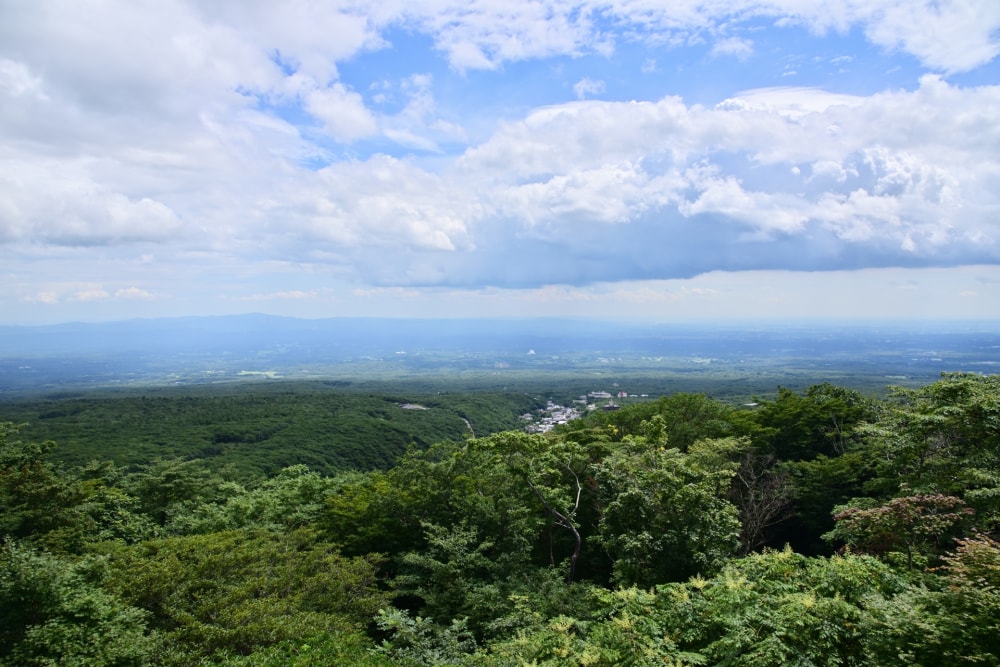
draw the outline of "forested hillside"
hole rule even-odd
[[[234,469],[246,476],[273,475],[289,465],[304,464],[325,475],[344,470],[367,470],[390,467],[411,444],[423,449],[437,441],[461,440],[471,434],[484,435],[518,426],[518,415],[540,407],[545,401],[521,392],[479,391],[475,392],[437,391],[402,383],[370,385],[333,381],[329,382],[254,382],[174,388],[152,387],[141,390],[104,390],[65,393],[0,402],[0,420],[23,424],[22,436],[38,441],[53,440],[59,444],[59,460],[70,465],[82,465],[92,460],[109,460],[127,468],[158,458],[202,459],[212,470]]]
[[[783,389],[753,405],[735,407],[702,394],[678,394],[573,421],[544,435],[505,430],[474,438],[460,430],[427,447],[410,447],[393,466],[361,465],[352,470],[291,465],[261,480],[197,457],[148,460],[125,466],[108,462],[66,462],[62,444],[29,438],[11,422],[0,433],[0,665],[366,665],[370,666],[479,665],[1000,665],[1000,409],[1000,375],[947,374],[928,386],[894,390],[884,399],[825,383],[800,392]],[[262,432],[296,417],[276,396],[273,413],[260,407]]]

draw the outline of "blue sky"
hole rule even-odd
[[[0,2],[0,324],[256,312],[300,316],[589,316],[667,321],[742,318],[999,318],[1000,308],[1000,4],[993,0],[750,0],[472,1],[344,2],[217,0]]]

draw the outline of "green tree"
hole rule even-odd
[[[458,443],[440,443],[424,451],[412,450],[390,471],[361,476],[341,485],[327,500],[327,509],[321,521],[329,537],[344,546],[345,553],[360,554],[380,549],[393,554],[424,551],[428,544],[426,526],[468,526],[493,544],[491,554],[508,554],[527,559],[544,525],[537,503],[521,479],[512,474],[504,454],[487,439]]]
[[[566,583],[573,583],[583,547],[584,537],[581,515],[592,492],[591,467],[605,450],[603,442],[592,443],[511,432],[505,432],[491,437],[484,445],[501,455],[510,474],[530,491],[549,520],[552,528],[563,531],[568,543]],[[550,563],[557,563],[556,550],[559,541],[550,532],[549,545]]]
[[[100,667],[145,664],[155,654],[156,640],[147,631],[148,614],[102,589],[104,570],[102,560],[92,558],[74,561],[36,551],[26,546],[8,542],[0,546],[0,664],[19,667],[61,665]]]
[[[843,455],[830,457],[822,455],[807,461],[784,462],[776,469],[787,476],[788,488],[792,504],[791,509],[792,517],[777,533],[798,551],[812,555],[829,554],[829,543],[821,538],[834,528],[834,507],[849,503],[852,499],[865,496],[865,483],[873,477],[875,463],[868,449],[860,444]]]
[[[611,453],[595,468],[600,510],[599,534],[594,538],[609,554],[613,562],[614,581],[619,584],[645,586],[682,579],[695,574],[713,572],[737,552],[739,545],[738,509],[726,498],[738,465],[725,461],[736,446],[733,440],[705,441],[687,454],[648,442],[645,438],[627,438],[623,445]]]
[[[288,640],[261,649],[247,656],[227,656],[214,663],[222,667],[325,667],[336,666],[365,667],[414,667],[414,662],[394,659],[374,649],[370,637],[360,632],[331,632],[319,634],[302,639]]]
[[[770,544],[775,528],[791,517],[793,492],[787,470],[776,466],[773,456],[760,454],[747,445],[739,456],[738,464],[729,495],[730,500],[735,504],[739,511],[741,552],[748,553]]]
[[[377,618],[378,628],[388,636],[378,648],[380,653],[410,665],[432,667],[467,664],[467,657],[476,650],[476,640],[467,628],[465,619],[453,619],[450,624],[442,625],[422,616],[414,616],[401,610],[381,610]]]
[[[945,640],[936,645],[926,641],[928,658],[924,664],[1000,664],[1000,543],[985,536],[977,536],[957,541],[957,549],[944,557],[943,574],[947,585],[936,598],[939,605],[934,621]]]
[[[614,436],[614,441],[620,441],[628,436],[638,436],[649,437],[648,427],[655,422],[654,417],[658,419],[669,446],[685,451],[698,439],[727,437],[735,432],[732,420],[736,410],[725,403],[702,394],[678,392],[651,402],[628,405],[617,411],[608,412],[600,411],[576,422],[571,422],[563,431],[567,433],[597,426]]]
[[[285,534],[262,531],[234,531],[147,541],[135,546],[104,545],[111,571],[107,584],[110,590],[135,606],[150,612],[150,624],[163,634],[167,651],[157,656],[162,663],[184,665],[231,655],[247,655],[282,641],[299,641],[324,632],[353,632],[364,626],[388,600],[377,584],[377,558],[347,558],[339,554],[334,546],[318,539],[314,531],[301,529]]]
[[[880,622],[867,626],[866,643],[875,664],[923,667],[942,665],[1000,665],[1000,545],[983,535],[958,541],[956,549],[942,558],[942,566],[936,569],[941,580],[928,580],[928,586],[913,586],[891,600],[872,601],[872,606],[879,606]]]
[[[217,495],[224,498],[217,502],[202,503],[191,508],[190,512],[177,514],[169,523],[173,532],[181,534],[207,533],[249,528],[278,531],[291,530],[316,523],[326,510],[328,497],[345,484],[357,479],[356,475],[348,474],[325,478],[302,464],[283,469],[275,476],[253,486],[247,486],[234,482],[219,484]]]
[[[49,549],[66,552],[78,552],[81,548],[89,525],[88,518],[79,508],[86,495],[72,478],[64,474],[48,458],[55,445],[51,442],[38,443],[24,442],[15,438],[20,428],[12,423],[0,423],[0,538],[26,540]]]
[[[396,477],[389,472],[359,473],[327,497],[325,510],[320,520],[325,536],[340,545],[346,555],[360,555],[380,551],[390,554],[396,554],[422,547],[423,539],[419,524],[421,511],[413,505],[418,502],[411,490],[396,484]],[[405,457],[399,466],[408,465]]]
[[[558,615],[542,620],[511,638],[491,645],[469,660],[468,664],[495,667],[510,665],[543,665],[547,667],[576,667],[580,665],[595,667],[638,667],[702,665],[704,661],[698,654],[681,650],[671,636],[670,628],[664,627],[659,597],[653,592],[630,587],[611,590],[591,588],[588,595],[589,609],[585,615]]]
[[[220,502],[224,499],[227,489],[231,492],[236,490],[226,485],[221,477],[212,474],[204,464],[198,460],[160,459],[147,464],[123,479],[120,485],[127,494],[139,500],[139,510],[150,518],[158,527],[167,528],[166,532],[181,532],[170,530],[169,525],[176,517],[187,516],[200,506],[208,502]]]
[[[959,497],[976,511],[976,526],[987,533],[1000,528],[1000,375],[987,376],[962,373],[943,374],[941,380],[918,389],[896,389],[881,419],[866,432],[872,461],[877,462],[876,475],[866,486],[868,493],[884,497],[941,494]]]
[[[851,389],[824,383],[810,387],[801,394],[780,386],[777,396],[770,400],[760,399],[755,408],[735,412],[731,418],[735,432],[751,439],[753,455],[747,457],[734,492],[742,513],[744,549],[791,544],[797,549],[810,553],[819,553],[829,550],[820,537],[833,527],[829,512],[835,504],[859,495],[863,471],[853,464],[864,458],[851,455],[864,444],[863,431],[879,414],[879,403]]]
[[[511,583],[527,570],[523,554],[506,554],[495,550],[495,544],[474,527],[462,524],[445,527],[426,523],[427,547],[419,552],[409,552],[398,557],[400,573],[393,582],[399,594],[417,596],[422,601],[421,615],[428,619],[446,623],[453,619],[463,619],[472,626],[471,631],[482,637],[488,623],[502,613],[512,589]]]
[[[754,554],[729,563],[720,573],[710,579],[696,578],[682,584],[673,584],[657,589],[661,625],[681,648],[701,656],[705,664],[751,667],[806,665],[837,667],[885,664],[873,660],[867,642],[870,628],[884,622],[879,601],[893,598],[906,589],[906,583],[875,559],[862,556],[808,558],[787,550]]]
[[[486,665],[534,664],[550,666],[591,665],[670,666],[725,665],[744,667],[782,667],[786,665],[809,665],[829,667],[878,667],[909,664],[897,655],[889,657],[893,641],[902,637],[884,632],[894,620],[890,613],[921,609],[913,598],[920,592],[883,563],[866,556],[837,556],[830,558],[809,558],[787,550],[767,551],[731,561],[716,575],[661,585],[649,590],[631,587],[597,591],[592,595],[589,614],[550,616],[510,638],[490,645],[465,664]],[[898,653],[907,653],[904,644],[896,644]]]
[[[925,559],[943,551],[947,537],[953,533],[956,525],[975,512],[960,499],[952,496],[936,494],[894,498],[881,505],[869,500],[863,501],[863,506],[846,506],[838,508],[834,517],[837,523],[835,529],[825,537],[832,541],[839,540],[854,550],[875,555],[883,555],[896,551],[902,551],[906,558],[907,567],[912,569],[915,555]]]
[[[835,456],[845,453],[856,439],[855,429],[859,425],[875,419],[875,403],[855,391],[824,383],[810,387],[802,396],[784,387],[779,387],[777,397],[772,400],[759,400],[756,409],[735,414],[734,418],[738,423],[737,433],[749,435],[760,453],[771,454],[779,461],[810,460],[819,455]]]

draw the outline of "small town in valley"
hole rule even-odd
[[[648,394],[630,394],[623,390],[618,390],[616,384],[614,393],[606,391],[592,391],[573,400],[573,406],[566,406],[558,404],[551,400],[547,401],[546,407],[536,411],[523,414],[521,418],[525,423],[525,430],[530,433],[542,433],[549,432],[557,426],[579,418],[586,413],[598,410],[612,411],[617,410],[621,407],[616,401],[631,398],[648,398]]]

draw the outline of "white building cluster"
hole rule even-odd
[[[525,430],[530,433],[544,433],[550,431],[557,426],[581,417],[583,413],[600,409],[607,410],[616,410],[619,406],[614,402],[615,398],[627,398],[631,395],[624,391],[618,391],[613,394],[606,391],[593,391],[581,396],[573,401],[575,407],[569,407],[557,404],[549,399],[545,408],[534,413],[525,413],[520,417],[526,423]],[[632,397],[638,396],[633,393]]]
[[[580,410],[576,408],[559,405],[550,400],[538,416],[531,413],[522,414],[522,419],[529,422],[525,428],[528,433],[544,433],[552,430],[555,426],[566,423],[581,416]]]

